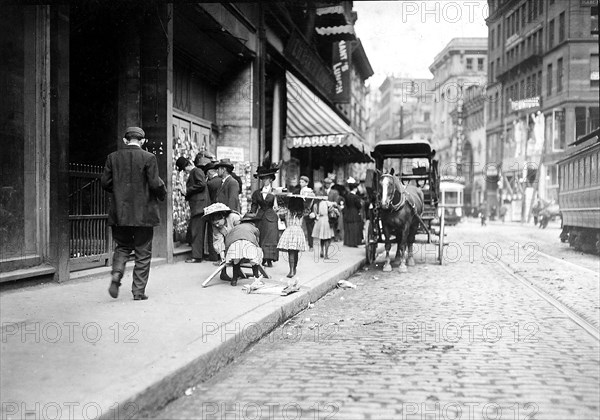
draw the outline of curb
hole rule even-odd
[[[218,346],[200,355],[163,378],[157,381],[138,394],[125,399],[118,403],[117,407],[135,407],[135,413],[126,417],[130,419],[150,418],[156,412],[172,401],[182,396],[187,388],[208,380],[220,370],[242,354],[246,349],[289,319],[308,307],[308,304],[318,300],[335,288],[339,280],[345,279],[358,271],[366,262],[366,258],[361,258],[341,271],[333,274],[327,278],[317,278],[304,285],[310,289],[295,293],[293,298],[280,305],[273,305],[273,309],[266,315],[257,320],[251,320],[252,312],[243,315],[236,324],[248,317],[248,325],[252,324],[251,331],[239,331],[227,333],[227,339],[222,341]],[[99,419],[120,419],[120,413],[108,412]]]

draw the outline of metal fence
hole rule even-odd
[[[72,271],[111,264],[112,246],[111,232],[107,225],[109,200],[109,194],[102,189],[100,180],[103,170],[102,166],[71,163],[69,167],[69,213],[70,235],[70,266]]]

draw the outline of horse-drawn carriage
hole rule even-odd
[[[406,272],[406,265],[413,266],[412,247],[417,233],[427,234],[427,243],[432,243],[432,236],[437,236],[437,256],[441,265],[444,239],[444,211],[438,212],[439,188],[440,180],[435,152],[428,141],[408,140],[385,140],[377,143],[371,155],[376,160],[376,170],[368,170],[365,182],[368,198],[365,226],[365,243],[367,262],[371,263],[375,260],[378,244],[385,243],[386,257],[385,271],[391,271],[389,260],[389,251],[393,241],[399,245],[395,256],[400,258],[400,272]]]

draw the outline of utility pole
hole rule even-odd
[[[404,106],[400,105],[399,115],[400,121],[400,129],[399,138],[402,139],[404,135],[404,131],[403,114],[403,107]]]

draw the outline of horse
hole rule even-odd
[[[397,242],[396,260],[400,257],[399,273],[404,273],[408,271],[407,266],[414,266],[413,247],[417,230],[420,222],[419,218],[423,211],[424,203],[424,196],[421,189],[413,185],[403,186],[398,177],[394,175],[394,169],[388,174],[382,174],[379,181],[381,194],[380,214],[385,240],[386,262],[383,268],[384,273],[392,271],[389,254],[391,247],[391,235],[395,234]]]

